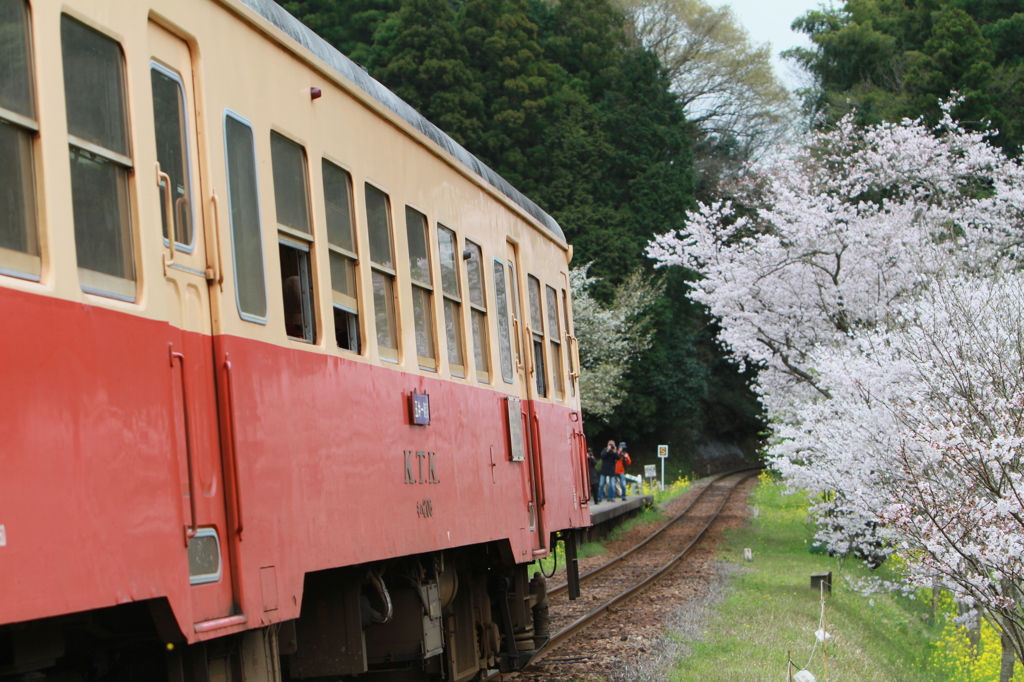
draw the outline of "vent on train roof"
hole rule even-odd
[[[554,219],[504,179],[402,100],[377,81],[370,77],[366,71],[297,20],[273,0],[241,0],[244,4],[269,21],[372,97],[413,126],[518,205],[560,239],[564,241],[564,234]]]

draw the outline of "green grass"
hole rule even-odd
[[[732,590],[706,625],[703,640],[695,644],[691,654],[677,663],[671,678],[673,682],[728,680],[779,682],[786,679],[787,651],[799,665],[807,664],[819,625],[820,595],[808,587],[811,573],[834,571],[834,590],[826,598],[826,621],[831,638],[828,642],[828,682],[936,682],[943,677],[928,670],[927,662],[933,633],[928,625],[930,604],[884,593],[868,598],[847,589],[843,576],[885,575],[885,566],[874,573],[852,561],[846,562],[840,575],[834,558],[807,552],[814,530],[806,524],[806,500],[800,495],[783,496],[781,488],[762,476],[762,482],[751,496],[750,504],[760,506],[761,517],[749,520],[751,527],[730,532],[719,554],[719,559],[743,566],[732,578]],[[819,682],[824,682],[822,649],[819,645],[809,668]],[[743,548],[753,549],[753,563],[743,561]]]

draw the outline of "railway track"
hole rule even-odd
[[[533,658],[529,667],[534,669],[574,637],[594,625],[606,615],[624,609],[627,602],[656,582],[689,555],[721,513],[730,497],[744,481],[760,472],[759,467],[718,475],[705,485],[686,507],[651,535],[625,552],[580,576],[584,599],[573,601],[568,600],[567,584],[559,584],[548,591],[552,633],[549,641]],[[587,661],[587,651],[560,652],[560,658],[551,658],[552,664]],[[516,677],[523,680],[535,677],[536,673],[525,672]],[[486,679],[512,679],[511,675],[496,675]],[[602,603],[592,608],[595,597]],[[536,679],[546,678],[546,672]]]

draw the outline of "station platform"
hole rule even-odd
[[[590,502],[591,521],[592,526],[583,530],[583,542],[596,541],[608,533],[617,525],[627,519],[638,514],[645,508],[654,504],[654,495],[628,495],[625,501],[618,498],[597,503]]]

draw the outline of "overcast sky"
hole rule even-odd
[[[718,0],[710,0],[713,5],[729,5],[749,33],[753,41],[758,44],[771,42],[777,73],[789,87],[795,87],[797,78],[788,63],[778,59],[779,52],[795,46],[812,46],[806,35],[793,32],[789,27],[795,19],[807,11],[822,4],[829,5],[828,0],[729,0],[725,2]]]

